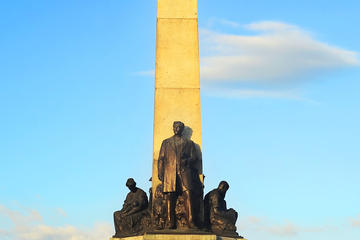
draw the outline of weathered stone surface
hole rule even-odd
[[[157,13],[158,18],[197,18],[197,0],[158,0],[158,4]]]
[[[157,28],[158,33],[157,36],[156,71],[156,80],[155,84],[156,88],[193,88],[200,89],[199,70],[198,36],[197,27],[197,21],[193,19],[158,19]]]

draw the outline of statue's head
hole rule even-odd
[[[173,130],[175,135],[181,136],[183,132],[185,126],[183,122],[179,121],[175,121],[173,124]]]
[[[136,183],[133,178],[129,178],[126,183],[126,186],[132,191],[136,189]]]
[[[229,184],[225,181],[222,181],[219,183],[218,190],[221,194],[225,196],[226,193],[229,188]]]

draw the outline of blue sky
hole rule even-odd
[[[221,179],[231,183],[226,202],[239,212],[238,227],[239,233],[252,240],[273,239],[315,240],[360,239],[359,181],[360,91],[360,30],[357,26],[360,20],[358,1],[283,1],[199,0],[199,18],[201,63],[203,155],[206,191],[215,188]],[[0,11],[0,161],[0,240],[31,239],[35,240],[102,239],[112,236],[112,212],[121,208],[126,193],[125,182],[128,177],[134,177],[140,187],[147,190],[151,173],[154,82],[156,15],[156,1],[76,1],[15,0],[3,2]]]

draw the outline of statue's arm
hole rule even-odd
[[[210,200],[211,208],[213,212],[216,215],[220,216],[224,216],[224,212],[222,208],[221,210],[220,203],[220,202],[217,195],[216,194],[212,194],[214,195],[210,196]]]
[[[129,212],[131,208],[131,204],[129,203],[128,196],[127,196],[123,204],[123,206],[121,210],[119,211],[123,214],[125,214]]]
[[[163,141],[160,149],[158,161],[158,177],[160,181],[163,181],[164,169],[165,150],[165,145],[166,145],[164,141]]]
[[[182,156],[182,161],[183,161],[185,165],[190,166],[194,166],[197,160],[197,155],[195,145],[195,143],[191,141],[188,146],[188,151],[185,152],[186,155]]]
[[[138,211],[142,210],[140,205],[138,201],[134,201],[132,204],[132,206],[130,210],[126,212],[125,216],[128,216],[138,212]]]
[[[137,197],[137,199],[132,202],[129,210],[126,215],[128,216],[134,214],[147,208],[147,198],[146,194],[142,194],[142,195]]]
[[[198,159],[197,153],[196,149],[195,144],[193,141],[191,144],[191,160],[189,160],[193,162],[191,163],[195,163]]]

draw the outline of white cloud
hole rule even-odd
[[[218,33],[210,30],[201,30],[202,47],[201,70],[201,76],[203,80],[210,82],[256,82],[269,83],[287,81],[291,81],[309,74],[346,67],[359,66],[360,63],[356,52],[350,51],[321,42],[315,39],[307,32],[296,26],[280,22],[276,22],[265,21],[245,25],[246,29],[256,32],[257,34],[250,36]]]
[[[214,20],[219,22],[220,24],[229,26],[233,28],[237,28],[241,26],[239,23],[232,21],[224,19],[214,19]]]
[[[360,213],[358,216],[354,218],[350,218],[350,223],[352,227],[360,227]]]
[[[290,222],[287,222],[281,225],[276,225],[268,227],[266,230],[275,235],[284,236],[293,236],[298,234],[300,230],[299,227],[294,224]]]
[[[228,98],[234,99],[235,98],[242,99],[255,98],[259,98],[284,99],[298,101],[306,102],[312,104],[318,105],[320,102],[304,97],[301,90],[295,89],[266,89],[259,89],[255,87],[253,88],[228,88],[220,86],[210,87],[205,84],[203,87],[205,95],[213,97]]]
[[[286,220],[280,223],[275,223],[267,219],[254,216],[248,216],[248,217],[240,219],[238,226],[239,231],[254,232],[263,232],[271,235],[283,237],[290,237],[305,233],[325,232],[334,230],[336,228],[329,226],[301,226],[294,223],[288,220]]]
[[[52,239],[61,240],[91,240],[106,239],[110,237],[111,231],[111,226],[108,224],[97,224],[90,230],[82,230],[70,225],[66,226],[54,227],[43,224],[39,224],[29,228],[24,231],[17,232],[13,233],[14,239],[25,240],[48,240]]]
[[[239,34],[227,34],[205,29],[200,29],[201,74],[202,86],[208,95],[224,97],[241,98],[275,98],[308,101],[302,94],[295,89],[292,83],[308,79],[319,74],[338,69],[360,66],[360,61],[356,52],[343,49],[315,39],[310,33],[297,26],[282,22],[268,21],[255,22],[245,25],[222,19],[211,19],[211,27],[215,23],[249,31],[251,35]],[[142,76],[155,76],[154,70],[135,73]]]
[[[216,87],[218,88],[213,88],[205,86],[206,94],[211,96],[215,96],[227,98],[248,98],[252,97],[263,98],[283,98],[295,100],[304,100],[296,91],[284,90],[273,90],[251,89],[236,89],[222,88]]]
[[[15,211],[0,205],[0,215],[9,219],[13,225],[12,228],[4,230],[5,229],[0,230],[0,239],[4,238],[10,240],[91,240],[106,239],[110,237],[112,232],[113,232],[111,224],[107,223],[101,223],[95,224],[91,229],[81,229],[71,225],[61,226],[52,226],[45,224],[39,212],[32,210],[22,213],[18,211]]]
[[[67,215],[66,211],[61,208],[57,208],[55,211],[58,216],[67,217]]]

